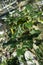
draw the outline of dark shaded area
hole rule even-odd
[[[19,65],[19,62],[17,57],[16,57],[14,58],[13,58],[9,60],[7,60],[7,64],[10,65]]]
[[[35,44],[38,45],[40,45],[43,41],[43,40],[39,39],[36,39],[36,40]]]

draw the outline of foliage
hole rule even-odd
[[[25,9],[20,12],[18,10],[16,10],[15,14],[18,14],[18,16],[15,16],[13,14],[11,15],[9,13],[4,21],[7,26],[7,28],[8,30],[7,30],[7,34],[8,34],[9,38],[8,42],[5,44],[4,42],[3,45],[6,48],[8,46],[7,50],[12,54],[15,49],[17,51],[17,57],[19,57],[20,55],[24,55],[24,53],[26,51],[26,49],[32,50],[33,49],[33,43],[34,41],[33,40],[34,38],[37,38],[36,43],[38,39],[39,34],[41,33],[40,30],[37,29],[37,30],[35,28],[33,28],[33,26],[37,26],[38,23],[40,23],[41,24],[41,22],[43,22],[43,21],[39,21],[40,18],[42,16],[42,11],[39,10],[37,6],[35,7],[32,4],[29,4],[29,5],[25,6]],[[35,50],[36,51],[37,58],[40,60],[40,57],[41,57],[39,54],[41,54],[40,50]],[[13,62],[12,62],[14,59],[13,60],[11,59],[7,61],[8,62],[8,65],[13,65]],[[17,65],[16,63],[15,65]],[[9,48],[10,45],[10,48]],[[9,64],[9,63],[11,63]],[[39,39],[40,40],[40,39]],[[40,44],[39,44],[40,45]],[[40,53],[39,52],[40,52]],[[37,54],[38,54],[38,55]],[[40,57],[39,57],[40,56]],[[40,61],[41,62],[41,61]],[[41,64],[40,64],[41,65]]]

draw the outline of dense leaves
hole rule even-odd
[[[18,16],[15,16],[12,14],[12,16],[9,14],[6,17],[6,19],[4,19],[4,21],[7,27],[7,33],[9,37],[9,39],[7,43],[3,43],[3,46],[4,48],[8,47],[7,50],[8,50],[8,52],[10,52],[11,54],[12,55],[13,52],[14,52],[15,49],[17,53],[17,57],[19,57],[20,55],[24,55],[24,53],[26,50],[27,49],[30,51],[33,49],[33,44],[35,44],[39,46],[39,48],[41,48],[43,50],[42,47],[39,45],[42,44],[42,42],[41,39],[38,39],[39,37],[38,37],[41,32],[40,31],[39,29],[33,28],[33,26],[37,26],[37,24],[39,24],[40,21],[40,24],[43,23],[43,18],[42,18],[42,11],[39,10],[37,6],[36,7],[33,6],[33,4],[30,4],[25,6],[25,9],[22,10],[20,13],[18,10],[14,13],[17,14]],[[7,63],[8,65],[14,65],[15,64],[15,65],[19,65],[18,63],[20,62],[18,62],[18,58],[16,59],[16,58],[14,58],[12,59],[12,58],[11,59],[8,59]],[[42,62],[40,60],[41,57],[41,60],[42,60],[41,56],[43,56],[42,54],[42,51],[40,51],[40,49],[34,50],[37,57],[38,61]],[[35,39],[36,42],[34,43],[33,39]],[[40,64],[40,65],[42,65]],[[41,41],[41,42],[40,41]],[[10,46],[10,47],[9,47]],[[12,56],[11,56],[12,57]]]

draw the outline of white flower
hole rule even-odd
[[[13,52],[12,55],[13,56],[15,57],[17,54],[17,52]]]
[[[4,34],[4,31],[0,31],[0,35]]]
[[[36,46],[36,44],[33,44],[33,47],[35,50],[39,48],[40,47]]]
[[[24,55],[26,60],[33,59],[35,58],[32,56],[34,56],[31,52],[27,50]]]
[[[29,61],[27,61],[27,65],[33,65],[33,62]]]

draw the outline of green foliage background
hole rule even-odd
[[[4,48],[9,47],[7,49],[9,53],[10,51],[11,55],[16,49],[17,53],[17,57],[21,56],[19,55],[24,55],[24,53],[27,49],[33,53],[34,54],[36,55],[38,62],[39,60],[40,65],[42,65],[43,63],[43,43],[42,39],[39,38],[39,36],[41,32],[39,29],[33,28],[33,26],[36,26],[36,28],[38,24],[43,24],[43,20],[42,16],[43,18],[42,12],[43,14],[42,8],[41,11],[38,7],[38,6],[35,5],[34,7],[34,5],[30,3],[31,4],[27,4],[25,7],[25,9],[23,9],[20,13],[19,10],[16,10],[15,15],[17,12],[18,16],[14,16],[14,14],[10,15],[10,14],[7,15],[5,20],[4,21],[5,25],[6,23],[7,29],[7,33],[9,37],[9,39],[7,43],[3,43],[3,46]],[[12,55],[9,60],[8,58],[8,62],[7,60],[4,64],[4,62],[0,65],[8,65],[6,64],[11,65],[15,64],[13,62],[14,60],[17,64],[19,62],[15,60],[17,59],[15,58],[13,59]],[[38,47],[36,50],[33,48],[33,43],[37,45]],[[34,43],[33,39],[35,39],[36,42]],[[24,59],[22,59],[23,61],[24,63]],[[34,51],[31,50],[34,49]],[[15,65],[17,65],[16,63]],[[35,52],[36,53],[34,53],[34,52]]]

